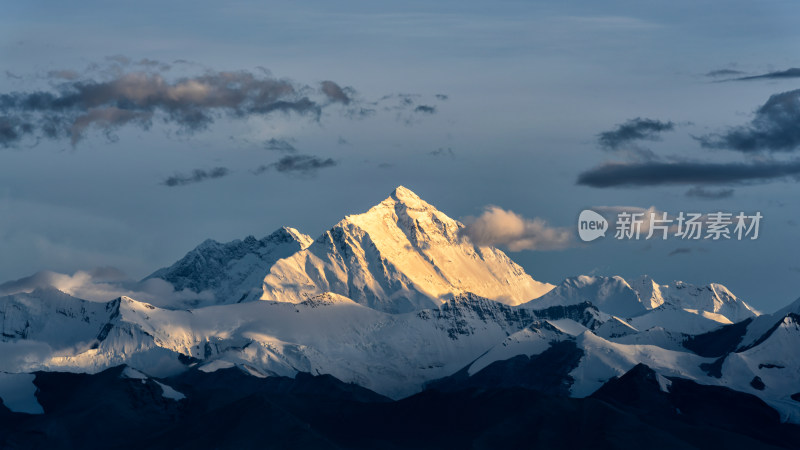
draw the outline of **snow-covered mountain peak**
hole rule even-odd
[[[625,280],[618,276],[609,277],[580,275],[580,276],[568,278],[545,295],[526,304],[527,308],[542,309],[560,305],[574,305],[589,301],[602,311],[609,314],[625,318],[633,317],[647,312],[648,308],[640,300],[637,294]]]
[[[250,235],[244,239],[221,243],[210,239],[203,242],[170,267],[160,269],[145,279],[160,278],[172,284],[177,291],[188,290],[199,294],[197,298],[184,304],[165,306],[181,308],[204,306],[210,304],[225,304],[259,299],[261,292],[261,282],[271,266],[279,259],[286,257],[311,245],[313,239],[291,227],[282,227],[260,240]]]
[[[712,283],[705,286],[697,286],[681,281],[675,281],[669,284],[658,284],[646,275],[631,282],[631,285],[645,305],[650,305],[654,308],[666,303],[688,310],[702,311],[723,316],[732,322],[736,322],[758,316],[760,313],[751,307],[745,302],[737,297],[726,286],[716,283]]]
[[[423,200],[415,193],[409,189],[399,185],[391,194],[388,200],[392,199],[399,203],[406,205],[408,207],[416,209],[433,208],[432,206]]]
[[[642,276],[629,282],[630,285],[638,294],[642,303],[650,309],[654,309],[664,304],[664,297],[659,284],[648,275],[642,275]]]
[[[364,213],[348,216],[322,235],[308,248],[276,263],[265,278],[262,299],[297,303],[324,292],[333,292],[350,298],[359,303],[376,309],[395,313],[435,307],[455,295],[467,292],[509,304],[518,304],[540,296],[551,289],[552,285],[536,282],[500,250],[488,247],[479,247],[459,238],[459,230],[464,226],[441,212],[404,187],[398,187],[389,197]]]
[[[291,227],[283,226],[264,238],[260,241],[265,244],[268,243],[278,244],[298,242],[302,249],[306,248],[313,243],[313,239],[309,236],[302,233],[296,229]]]
[[[412,245],[426,247],[437,243],[448,245],[456,243],[459,239],[459,231],[463,225],[444,214],[405,187],[399,186],[390,196],[363,214],[347,216],[338,226],[354,225],[379,238],[389,237],[397,231],[402,231]]]

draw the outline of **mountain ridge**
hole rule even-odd
[[[538,297],[552,288],[550,284],[536,282],[499,249],[475,246],[463,239],[458,231],[464,226],[442,213],[401,185],[387,198],[363,214],[349,215],[319,237],[307,248],[274,264],[264,280],[262,300],[298,302],[307,297],[330,291],[346,296],[359,303],[388,312],[405,312],[435,306],[458,294],[469,292],[509,304],[519,304]]]
[[[587,397],[609,380],[643,363],[664,379],[680,378],[703,385],[728,387],[757,397],[778,411],[782,420],[800,423],[800,403],[797,399],[800,361],[788,350],[800,345],[799,301],[773,315],[761,315],[721,285],[694,286],[680,282],[663,285],[646,276],[629,281],[619,277],[581,276],[568,278],[555,286],[537,283],[500,250],[475,246],[461,236],[462,224],[450,218],[402,186],[366,213],[347,216],[315,240],[285,227],[261,240],[252,237],[223,244],[208,240],[172,266],[155,272],[153,276],[175,279],[175,290],[197,290],[199,302],[144,302],[126,295],[107,302],[91,302],[48,288],[0,297],[0,371],[28,374],[36,370],[96,373],[123,363],[147,376],[176,376],[195,369],[209,374],[235,368],[255,378],[295,377],[303,373],[326,374],[397,400],[420,392],[433,380],[447,379],[472,388],[495,380],[507,388],[546,385],[573,397]],[[547,362],[547,383],[532,382],[529,377],[544,372],[531,361]],[[528,298],[535,289],[548,289],[541,297]],[[0,382],[14,386],[19,377]],[[572,350],[556,359],[561,349]]]

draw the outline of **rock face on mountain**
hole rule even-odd
[[[358,303],[383,311],[397,313],[436,306],[456,295],[468,292],[513,306],[539,297],[551,289],[552,285],[535,281],[501,251],[495,248],[475,246],[459,234],[463,225],[447,216],[404,187],[398,187],[387,199],[363,214],[348,216],[326,232],[307,248],[274,264],[264,279],[262,299],[297,303],[324,292],[334,292],[347,297]]]
[[[226,304],[258,299],[261,295],[261,286],[263,278],[275,262],[307,247],[313,239],[290,227],[282,227],[271,234],[259,240],[250,235],[245,239],[222,243],[210,239],[204,242],[170,267],[160,269],[146,278],[160,278],[170,283],[179,291],[186,289],[197,293],[198,297],[185,306],[197,307],[212,304]]]

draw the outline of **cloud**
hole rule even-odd
[[[78,271],[71,275],[49,271],[42,271],[30,276],[10,281],[0,284],[0,296],[32,292],[37,289],[53,288],[73,296],[86,300],[97,302],[106,302],[121,296],[126,296],[158,306],[190,301],[198,299],[205,300],[214,300],[214,294],[208,291],[198,293],[185,289],[177,292],[170,283],[157,278],[138,281],[129,278],[118,269],[111,267],[103,267],[85,271]]]
[[[267,150],[277,151],[290,153],[294,153],[298,150],[286,139],[280,139],[272,138],[266,141],[264,145]]]
[[[71,70],[55,70],[48,72],[47,76],[52,79],[75,80],[81,76],[78,72]]]
[[[477,246],[502,246],[511,251],[532,250],[559,250],[574,246],[574,239],[573,232],[564,228],[551,227],[541,218],[527,219],[515,213],[496,206],[487,206],[483,214],[475,219],[471,217],[466,219],[467,224],[460,232],[462,236],[467,238]]]
[[[728,149],[748,153],[765,151],[776,152],[790,152],[800,148],[800,89],[772,95],[765,104],[756,110],[755,116],[749,124],[734,127],[721,134],[711,134],[694,138],[699,141],[702,147],[716,149]]]
[[[668,185],[693,184],[700,185],[723,184],[734,184],[750,181],[764,181],[800,175],[800,160],[786,162],[775,161],[748,163],[667,162],[639,162],[629,163],[613,162],[604,164],[581,173],[576,184],[599,188]]]
[[[112,63],[111,68],[95,65],[83,75],[68,70],[50,71],[47,77],[55,82],[50,90],[8,92],[0,94],[0,121],[4,131],[0,142],[2,146],[16,145],[25,137],[58,139],[68,137],[74,145],[82,139],[90,128],[96,128],[106,133],[125,125],[136,125],[145,129],[156,121],[176,126],[183,132],[193,132],[206,129],[219,118],[242,119],[254,116],[266,116],[277,113],[290,113],[318,120],[324,104],[334,102],[348,104],[352,102],[352,91],[328,80],[322,83],[322,97],[313,98],[314,91],[305,86],[261,72],[208,70],[199,75],[168,78],[164,73],[170,65],[147,59],[134,62],[123,56],[109,58]],[[18,128],[23,122],[27,128]]]
[[[167,178],[163,183],[165,185],[169,187],[173,187],[202,182],[207,180],[221,178],[228,175],[230,173],[229,169],[222,167],[217,167],[207,171],[202,169],[196,169],[191,172],[191,174],[176,174]]]
[[[800,78],[800,68],[791,68],[781,71],[777,71],[771,72],[764,74],[752,76],[742,77],[737,78],[727,81],[744,81],[764,79],[781,79],[796,78]]]
[[[268,165],[263,165],[257,168],[253,173],[260,174],[272,169],[282,173],[310,176],[314,175],[321,169],[336,166],[338,163],[331,158],[322,158],[311,155],[288,155],[276,162]]]
[[[705,188],[701,186],[695,186],[687,191],[685,194],[688,198],[689,197],[714,200],[712,199],[721,199],[728,198],[732,197],[734,193],[734,189],[725,189],[713,190]]]
[[[669,252],[667,256],[673,256],[681,254],[688,254],[692,253],[692,249],[683,247],[681,248],[677,248]]]
[[[744,72],[738,70],[728,69],[719,69],[717,70],[712,70],[705,74],[705,76],[710,77],[727,77],[739,75],[744,74]]]
[[[327,97],[331,102],[338,102],[346,105],[350,103],[351,99],[349,95],[345,92],[345,89],[341,88],[339,85],[332,81],[323,81],[321,84],[321,90]]]
[[[614,130],[603,132],[598,135],[598,142],[601,148],[612,151],[631,146],[634,143],[641,140],[656,141],[660,139],[659,133],[673,130],[675,126],[671,121],[665,122],[653,119],[643,118],[635,118],[617,126]]]
[[[24,137],[33,133],[34,131],[35,125],[22,119],[23,118],[4,116],[0,116],[0,147],[6,148],[11,147],[19,143]]]
[[[10,342],[0,342],[0,367],[2,367],[4,372],[13,373],[20,373],[37,371],[43,368],[41,362],[46,360],[53,356],[54,351],[47,343],[24,339]]]
[[[440,147],[439,149],[433,150],[429,152],[429,155],[434,156],[446,156],[451,158],[455,158],[455,154],[451,147],[446,148]]]
[[[419,104],[418,102],[424,97],[420,94],[402,93],[396,93],[383,96],[371,104],[378,107],[384,111],[395,112],[397,120],[409,126],[419,122],[421,116],[427,116],[436,114],[438,110],[434,100],[442,101],[447,99],[447,95],[437,94],[426,100],[427,104]]]
[[[94,108],[75,118],[69,131],[71,143],[74,146],[82,137],[87,129],[92,126],[102,129],[109,140],[116,140],[112,133],[117,128],[132,122],[138,122],[142,128],[148,128],[152,117],[152,113],[126,110],[115,107],[107,107],[103,108]]]
[[[438,100],[445,101],[449,99],[449,96],[445,94],[436,94],[435,96]]]

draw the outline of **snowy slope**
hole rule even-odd
[[[261,295],[262,280],[275,262],[309,246],[313,242],[311,238],[290,227],[282,227],[271,234],[259,240],[250,235],[243,240],[235,240],[224,244],[213,240],[207,240],[170,267],[159,269],[145,279],[158,278],[171,283],[178,292],[187,289],[198,293],[198,298],[180,305],[165,305],[172,307],[194,307],[257,300]]]
[[[791,396],[800,394],[800,360],[797,349],[800,348],[800,314],[788,313],[758,339],[753,347],[728,355],[722,366],[722,379],[735,389],[753,394],[761,397],[780,412],[785,420],[800,424],[800,403]]]
[[[723,325],[733,323],[723,316],[703,311],[698,312],[690,311],[670,303],[664,303],[659,307],[639,316],[628,320],[631,325],[639,330],[644,331],[654,328],[660,328],[675,332],[687,334],[701,334],[712,330],[718,328]]]
[[[66,316],[55,313],[53,317],[63,317],[48,334],[33,328],[26,334],[15,334],[4,346],[26,345],[36,342],[72,342],[71,348],[31,356],[20,371],[53,370],[96,372],[115,365],[126,364],[150,375],[167,376],[183,371],[187,364],[209,365],[210,369],[239,365],[260,376],[277,375],[294,376],[298,371],[331,374],[345,381],[354,382],[391,396],[400,396],[419,391],[426,381],[445,376],[462,367],[511,334],[522,329],[535,320],[529,312],[469,294],[461,295],[437,308],[402,314],[390,314],[369,308],[333,293],[326,293],[297,304],[265,301],[207,307],[194,310],[168,310],[124,297],[102,305],[65,296],[58,310],[71,311],[94,305],[98,308],[93,316],[79,315]],[[32,317],[23,306],[17,316]],[[31,303],[31,311],[40,312],[40,303]],[[63,340],[57,334],[62,330],[66,333]]]
[[[748,318],[756,317],[760,314],[745,302],[738,298],[723,285],[715,283],[704,286],[697,286],[680,281],[675,281],[670,284],[660,285],[649,277],[645,275],[630,283],[645,303],[649,303],[657,306],[663,303],[668,303],[698,314],[707,313],[715,314],[726,318],[721,323],[732,323],[739,322]]]
[[[701,288],[681,282],[674,282],[669,285],[660,285],[646,275],[630,283],[620,277],[580,276],[566,279],[545,295],[522,305],[524,308],[540,309],[558,305],[572,305],[589,301],[603,313],[618,317],[637,330],[644,331],[654,327],[659,327],[674,332],[690,334],[700,334],[721,326],[758,316],[757,312],[722,285],[712,284]]]
[[[93,343],[97,335],[113,313],[114,304],[91,302],[79,299],[52,288],[37,289],[30,293],[22,293],[0,297],[0,340],[4,342],[13,342],[19,340],[28,340],[48,344],[53,350],[87,347]]]
[[[471,376],[483,369],[493,362],[506,360],[518,355],[535,355],[540,354],[546,350],[555,342],[570,339],[570,335],[564,332],[560,328],[545,320],[546,321],[537,321],[525,328],[512,334],[500,343],[492,348],[469,365],[468,372]],[[577,322],[573,322],[575,326],[580,327]]]
[[[658,373],[665,376],[676,376],[690,379],[700,382],[709,382],[708,377],[698,366],[703,363],[712,361],[687,352],[668,350],[652,345],[628,345],[616,343],[600,338],[588,330],[577,338],[578,345],[584,352],[584,357],[578,367],[570,374],[575,380],[572,389],[572,396],[583,397],[591,394],[612,377],[622,375],[637,364],[642,363],[647,365]]]
[[[299,303],[264,301],[206,307],[193,310],[168,310],[124,297],[102,305],[51,292],[3,298],[8,335],[2,345],[3,356],[38,342],[45,345],[68,344],[42,353],[26,353],[25,366],[11,367],[0,357],[5,371],[61,370],[93,373],[122,363],[151,376],[170,376],[194,365],[210,372],[235,365],[255,376],[293,376],[300,372],[331,375],[397,399],[421,391],[427,382],[448,376],[466,368],[471,376],[492,363],[523,355],[539,355],[556,342],[571,340],[583,354],[571,374],[571,394],[584,397],[612,377],[622,374],[642,362],[663,376],[687,378],[703,384],[717,384],[756,394],[781,411],[784,417],[800,421],[792,395],[800,377],[800,360],[786,350],[800,346],[797,315],[790,314],[756,341],[756,345],[740,353],[728,355],[722,366],[722,376],[714,376],[706,367],[716,359],[700,357],[678,345],[684,335],[655,327],[643,332],[619,318],[602,313],[589,303],[538,310],[509,306],[471,294],[463,294],[435,308],[400,314],[381,312],[334,293],[325,293]],[[768,386],[763,391],[750,386],[756,375]],[[20,332],[20,325],[49,322],[57,326],[26,325],[28,332]]]
[[[475,246],[460,237],[459,232],[463,225],[445,215],[404,187],[398,187],[388,198],[364,214],[348,216],[322,235],[308,248],[276,263],[264,279],[262,299],[297,303],[324,292],[334,292],[352,299],[356,302],[379,310],[396,313],[434,307],[455,295],[468,292],[512,305],[528,301],[549,291],[553,285],[536,282],[499,249]]]
[[[613,277],[589,276],[580,276],[567,279],[543,296],[525,304],[525,308],[541,309],[557,305],[563,305],[578,304],[584,302],[590,302],[603,312],[609,314],[624,318],[636,316],[647,312],[648,307],[641,302],[637,294],[623,278],[617,276]]]
[[[740,350],[752,347],[764,336],[768,334],[770,330],[776,327],[790,314],[800,315],[800,298],[789,305],[772,314],[767,314],[758,316],[748,325],[745,333],[738,345]]]

